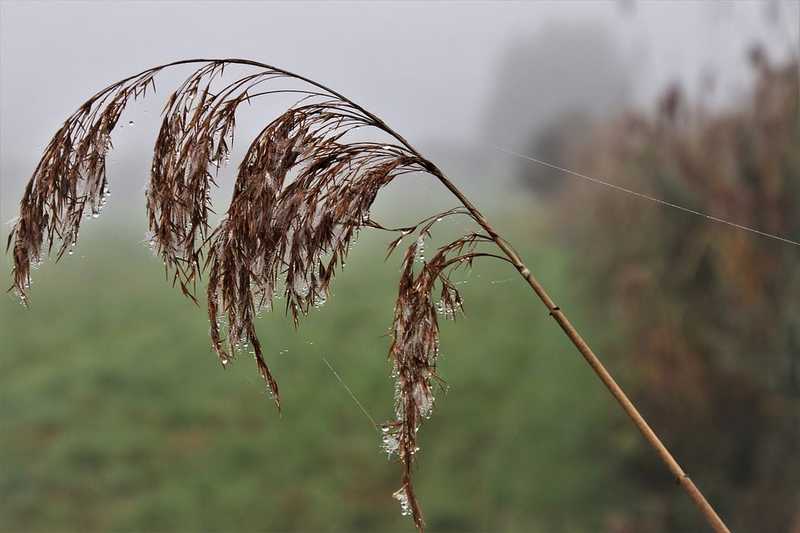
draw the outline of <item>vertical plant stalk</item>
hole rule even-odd
[[[152,246],[184,294],[194,300],[194,288],[203,271],[208,273],[208,306],[212,346],[225,367],[239,350],[249,350],[279,407],[278,387],[264,360],[254,321],[261,309],[269,310],[282,282],[287,311],[295,321],[325,300],[335,271],[340,267],[359,228],[368,227],[401,233],[390,246],[390,254],[404,236],[417,231],[420,238],[406,250],[390,351],[396,379],[396,421],[383,426],[385,449],[403,462],[402,487],[393,495],[421,532],[425,525],[411,481],[417,430],[432,408],[439,334],[432,292],[439,284],[445,319],[461,307],[461,299],[447,273],[482,256],[510,262],[527,282],[549,312],[717,533],[730,533],[728,528],[508,241],[499,235],[486,218],[440,169],[377,116],[327,86],[297,74],[263,63],[240,59],[189,59],[154,67],[109,86],[93,96],[68,118],[49,144],[26,189],[6,248],[14,251],[13,289],[26,304],[31,270],[58,239],[57,260],[76,243],[82,217],[96,218],[108,195],[105,158],[111,146],[110,135],[127,103],[145,95],[156,73],[170,66],[203,63],[169,98],[155,148],[147,203]],[[303,95],[301,100],[262,130],[250,146],[237,174],[232,203],[218,228],[210,229],[210,191],[220,165],[227,161],[233,137],[236,108],[260,96],[278,93]],[[373,221],[368,213],[379,190],[398,176],[415,171],[431,174],[458,199],[464,208],[451,209],[406,228],[390,230]],[[438,249],[418,270],[414,266],[432,226],[445,216],[468,214],[487,234],[470,233]],[[342,137],[356,128],[377,128],[401,144],[346,142]],[[260,69],[218,90],[212,87],[213,79],[221,77],[227,64]],[[256,90],[261,83],[282,79],[296,80],[311,86],[313,90]],[[481,243],[496,245],[505,256],[475,251]],[[227,330],[227,348],[222,331]]]

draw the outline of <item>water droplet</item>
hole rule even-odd
[[[295,282],[294,287],[294,292],[302,298],[304,298],[309,295],[310,289],[309,284],[303,280],[301,281]]]
[[[401,515],[406,516],[411,515],[411,509],[407,493],[405,486],[393,493],[392,497],[400,502],[401,510]]]
[[[427,386],[420,382],[416,384],[413,390],[413,397],[421,415],[426,418],[430,417],[432,412],[434,401],[434,397]]]
[[[313,305],[316,309],[320,309],[326,302],[327,301],[327,297],[323,294],[317,294],[314,300]]]
[[[135,123],[135,121],[133,120],[129,120],[128,124],[129,126],[133,126]]]
[[[398,437],[388,432],[388,428],[384,428],[386,431],[382,438],[381,448],[387,455],[389,457],[397,452],[400,444]]]
[[[416,242],[417,246],[416,254],[417,253],[416,261],[421,263],[425,263],[425,257],[424,253],[425,249],[425,244],[423,236],[419,236]]]

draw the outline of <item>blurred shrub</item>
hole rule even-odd
[[[578,268],[591,280],[600,298],[628,334],[632,346],[620,348],[615,363],[638,384],[633,394],[647,417],[735,531],[800,532],[800,278],[800,247],[729,227],[571,178],[557,205],[559,226],[582,261]],[[571,167],[682,206],[793,239],[800,239],[800,116],[798,112],[798,61],[773,66],[757,50],[750,57],[757,76],[751,97],[725,112],[712,112],[700,104],[688,104],[677,86],[666,91],[654,116],[631,112],[598,129]],[[632,444],[630,470],[624,473],[641,488],[640,507],[626,509],[627,519],[616,517],[612,531],[665,531],[694,531],[700,526],[698,516],[647,447]]]
[[[534,131],[529,144],[531,153],[556,166],[568,166],[573,150],[585,143],[593,121],[592,116],[587,113],[576,111],[561,113],[541,128]],[[552,168],[541,165],[532,165],[528,159],[519,159],[517,174],[522,185],[540,198],[549,199],[552,195],[560,193],[565,184],[563,178],[554,172]]]

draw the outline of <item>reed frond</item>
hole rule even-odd
[[[460,309],[461,299],[447,272],[473,261],[477,245],[492,239],[473,233],[440,248],[430,261],[418,260],[419,247],[437,221],[454,214],[473,216],[467,209],[455,208],[404,228],[388,229],[372,219],[369,212],[380,190],[398,176],[415,172],[429,172],[435,167],[374,116],[332,90],[281,69],[240,60],[196,60],[160,66],[121,81],[96,94],[71,115],[51,140],[22,197],[19,217],[8,238],[14,254],[13,289],[26,304],[32,266],[42,260],[42,248],[57,249],[57,260],[77,242],[82,218],[98,215],[108,191],[105,159],[112,146],[111,134],[127,104],[155,88],[154,76],[166,67],[192,62],[201,63],[168,98],[155,145],[146,202],[151,245],[184,295],[196,302],[196,284],[205,273],[207,280],[207,302],[212,346],[224,367],[241,351],[249,351],[279,408],[279,388],[266,362],[254,322],[261,312],[271,310],[276,296],[284,298],[286,311],[295,323],[327,299],[335,272],[342,267],[358,231],[368,228],[400,233],[390,246],[390,253],[407,234],[419,233],[419,241],[406,250],[393,327],[393,342],[389,352],[396,381],[396,419],[384,426],[384,447],[397,455],[403,466],[402,486],[396,495],[419,529],[423,527],[422,514],[412,486],[412,467],[420,421],[430,416],[439,339],[433,292],[437,283],[441,286],[440,304],[450,318]],[[232,201],[217,228],[210,227],[211,193],[220,167],[228,161],[235,129],[237,107],[268,94],[299,94],[301,100],[268,124],[251,142],[237,170]],[[394,142],[353,141],[348,134],[360,128],[378,128]],[[226,65],[252,66],[258,71],[226,83],[222,82]],[[301,84],[302,88],[259,90],[261,84],[285,77]],[[458,253],[457,261],[447,259],[451,253]]]
[[[254,322],[261,311],[272,309],[275,296],[281,294],[295,324],[328,297],[331,283],[360,230],[367,228],[400,233],[389,245],[390,255],[410,233],[418,237],[405,251],[395,309],[389,357],[395,382],[395,419],[382,425],[384,450],[397,456],[402,468],[401,487],[393,494],[421,532],[425,522],[411,481],[420,425],[432,413],[439,342],[438,313],[454,319],[463,302],[449,275],[483,257],[510,262],[531,288],[717,531],[728,531],[700,492],[681,469],[595,355],[510,245],[443,172],[382,120],[343,95],[311,79],[263,63],[240,59],[189,59],[152,68],[108,86],[89,99],[63,123],[49,143],[24,192],[19,217],[9,236],[7,249],[13,249],[13,290],[27,305],[32,267],[55,248],[57,261],[77,242],[82,219],[98,216],[108,194],[105,158],[112,147],[111,134],[127,104],[155,88],[155,75],[169,67],[191,64],[199,65],[168,98],[156,143],[146,201],[151,245],[184,295],[196,302],[196,284],[205,273],[211,345],[225,367],[239,351],[250,352],[279,409],[278,386],[267,365]],[[371,217],[370,210],[380,190],[399,176],[414,172],[428,174],[454,195],[461,205],[402,228],[386,228]],[[211,196],[219,167],[227,162],[233,141],[238,107],[272,94],[297,95],[300,100],[266,126],[250,144],[237,171],[232,200],[218,227],[210,226]],[[420,251],[434,226],[442,217],[465,215],[483,232],[471,232],[438,248],[427,261]],[[371,128],[390,142],[353,141],[351,131]],[[228,83],[223,74],[229,65],[253,71]],[[292,87],[265,88],[265,84],[276,81],[292,82]],[[496,254],[480,249],[484,244],[500,251]]]

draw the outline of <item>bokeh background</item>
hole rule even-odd
[[[798,2],[448,2],[444,3],[4,2],[0,5],[0,204],[3,240],[38,155],[63,118],[98,88],[146,67],[184,57],[248,57],[316,77],[376,112],[452,176],[507,236],[603,359],[734,531],[799,533],[800,525],[800,249],[642,200],[508,154],[511,150],[796,241],[800,238],[800,116],[798,112]],[[400,257],[384,260],[385,235],[362,234],[326,305],[295,330],[279,311],[263,319],[259,330],[283,394],[283,415],[276,413],[251,361],[242,358],[224,372],[209,347],[205,312],[179,296],[146,246],[143,192],[163,98],[186,71],[160,76],[157,95],[127,110],[110,159],[111,199],[100,220],[86,222],[75,254],[37,270],[28,311],[9,294],[0,301],[0,531],[411,531],[391,494],[399,484],[399,468],[380,451],[377,432],[328,366],[335,370],[375,420],[391,416],[392,386],[386,354]],[[479,265],[462,279],[466,316],[443,327],[440,371],[448,383],[422,433],[416,485],[432,532],[481,531],[653,533],[703,531],[701,518],[526,286],[504,265]],[[383,192],[373,213],[391,224],[452,205],[452,200],[426,177],[410,176]],[[285,103],[277,102],[241,112],[238,150]],[[228,168],[215,200],[222,214],[232,188]]]

